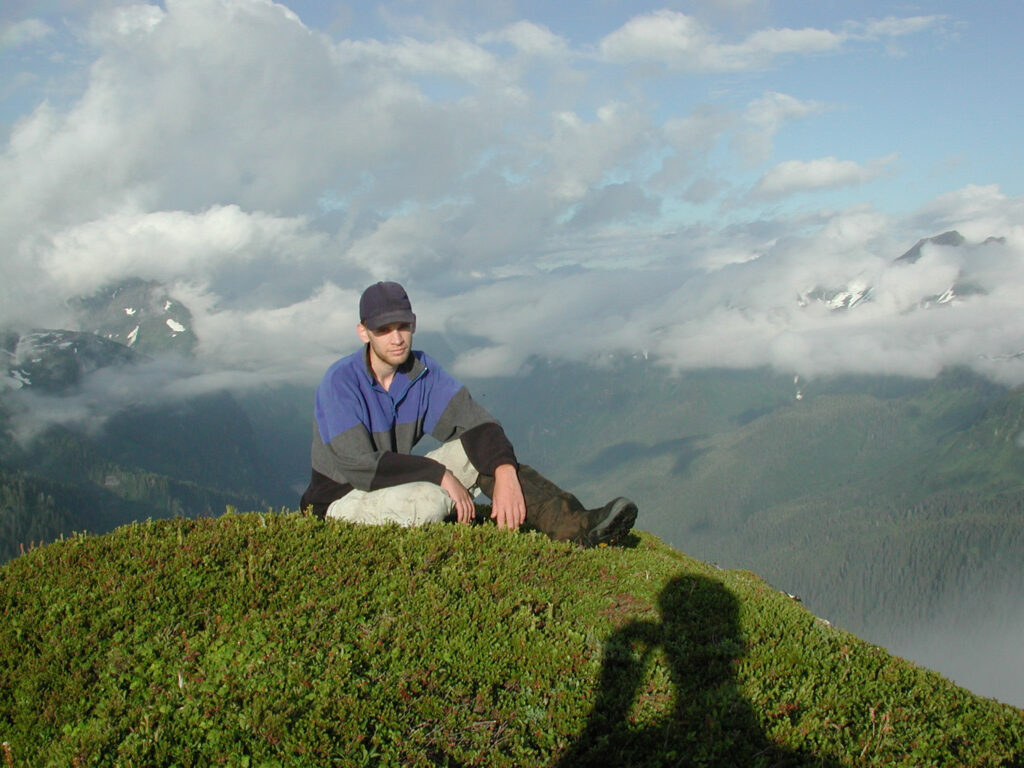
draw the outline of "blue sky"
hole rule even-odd
[[[0,323],[21,327],[71,324],[64,300],[134,276],[166,283],[193,309],[202,361],[260,378],[301,371],[313,381],[331,357],[352,346],[357,294],[370,281],[395,278],[408,285],[425,328],[458,339],[460,374],[515,374],[532,354],[595,361],[609,354],[650,353],[673,368],[766,365],[807,377],[850,371],[933,376],[945,365],[966,364],[1005,383],[1023,383],[1024,197],[1019,129],[1024,115],[1016,86],[1024,7],[1014,3],[705,1],[701,2],[338,2],[239,0],[168,0],[163,4],[13,0],[0,9],[0,253],[5,276]],[[916,265],[892,263],[917,240],[954,228],[968,240],[962,248],[929,247]],[[867,297],[844,310],[844,295]]]

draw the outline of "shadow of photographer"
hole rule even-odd
[[[778,746],[769,740],[736,683],[732,666],[744,653],[736,599],[721,583],[706,577],[687,575],[670,580],[658,597],[662,621],[633,621],[612,634],[606,641],[598,694],[585,729],[558,765],[562,768],[577,766],[652,766],[682,765],[727,766],[833,766],[833,762]],[[668,668],[671,686],[653,679],[651,661],[660,648]]]

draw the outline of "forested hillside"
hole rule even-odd
[[[101,533],[128,522],[150,518],[209,516],[222,514],[227,507],[258,510],[290,502],[289,491],[266,464],[247,417],[229,395],[200,397],[174,406],[127,409],[111,417],[98,432],[57,425],[22,443],[8,436],[3,448],[0,469],[0,563],[30,546],[76,532]]]

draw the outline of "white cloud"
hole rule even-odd
[[[703,72],[726,72],[760,68],[770,63],[776,56],[795,53],[812,53],[837,49],[843,44],[843,35],[826,30],[812,29],[769,29],[756,31],[738,44],[723,43],[694,17],[670,10],[661,10],[632,18],[624,25],[601,40],[599,47],[601,55],[609,61],[623,62],[638,61],[659,62],[674,68]]]
[[[337,47],[338,62],[343,66],[365,66],[369,64],[380,68],[420,75],[428,74],[450,76],[472,82],[480,82],[493,77],[499,72],[498,62],[488,51],[473,43],[455,38],[427,42],[406,38],[396,43],[384,43],[376,40],[360,41],[342,41]]]
[[[881,19],[875,19],[862,23],[848,23],[847,27],[851,30],[870,38],[883,37],[899,37],[914,34],[939,25],[948,18],[942,15],[930,15],[928,16],[904,17],[888,17]]]
[[[748,11],[751,9],[760,7],[764,4],[764,0],[705,0],[705,4],[717,10],[724,11],[732,13]]]
[[[442,24],[394,39],[353,34],[339,41],[306,26],[282,5],[248,0],[167,0],[163,7],[132,4],[95,14],[89,26],[88,68],[72,66],[63,99],[41,100],[13,125],[0,155],[1,321],[47,325],[67,321],[66,298],[128,276],[161,280],[192,309],[200,359],[181,386],[197,388],[295,373],[313,381],[329,359],[353,347],[354,306],[361,288],[376,279],[401,279],[415,296],[423,330],[475,336],[457,364],[461,373],[514,371],[534,354],[588,361],[644,349],[674,365],[771,365],[813,374],[846,369],[928,373],[950,362],[965,362],[1012,379],[1012,363],[991,362],[1021,350],[1012,298],[1023,289],[1024,203],[992,186],[969,186],[938,198],[901,222],[866,204],[787,217],[772,211],[787,194],[863,184],[896,170],[892,156],[864,163],[830,158],[776,162],[773,141],[787,124],[829,112],[826,102],[785,92],[763,67],[782,56],[841,50],[848,42],[910,34],[938,23],[896,19],[825,29],[761,29],[732,42],[693,17],[667,10],[633,18],[597,42],[597,51],[532,19],[461,34]],[[920,237],[956,228],[973,244],[956,255],[938,250],[899,272],[890,262]],[[874,300],[845,314],[797,301],[815,287],[837,288],[871,284]],[[923,291],[943,291],[962,269],[989,291],[935,311],[918,310]],[[744,159],[771,164],[741,206],[713,211],[714,201],[751,185]],[[687,73],[656,89],[628,63],[660,61]],[[974,247],[991,234],[1008,238],[1002,247]],[[992,316],[1008,318],[1003,330],[993,329]],[[730,73],[701,80],[699,72]]]
[[[115,7],[101,11],[92,17],[89,32],[93,44],[98,45],[124,43],[130,44],[148,39],[167,14],[157,6],[141,4],[134,4]]]
[[[945,18],[941,16],[927,16],[907,18],[892,17],[868,22],[847,22],[840,31],[815,28],[768,28],[754,31],[739,42],[725,42],[693,16],[667,9],[663,9],[634,17],[599,41],[599,52],[606,60],[614,62],[657,62],[671,68],[697,72],[735,72],[766,68],[782,55],[807,55],[838,51],[850,40],[872,40],[906,36],[939,24]]]
[[[601,40],[599,46],[601,54],[610,61],[658,60],[680,64],[684,62],[698,63],[702,53],[712,43],[707,30],[693,17],[671,10],[662,10],[632,18],[624,25]]]
[[[625,183],[607,185],[591,191],[581,200],[569,221],[570,226],[585,227],[604,227],[610,224],[633,221],[639,218],[652,217],[659,212],[659,201],[649,195],[638,185]]]
[[[759,179],[752,192],[756,197],[767,198],[781,197],[803,191],[863,184],[875,179],[885,173],[887,166],[896,158],[892,156],[873,161],[867,168],[852,161],[844,161],[831,157],[805,161],[792,160],[780,163],[768,171]]]
[[[235,273],[249,269],[262,260],[285,260],[290,266],[325,249],[327,238],[322,234],[308,231],[308,222],[301,218],[283,218],[261,213],[246,213],[233,206],[215,206],[196,214],[181,211],[121,212],[59,231],[40,250],[37,256],[54,289],[63,295],[88,294],[125,275],[134,275],[144,279],[170,282],[184,276],[199,284],[207,284],[226,271]]]
[[[18,48],[32,43],[53,34],[53,28],[43,20],[36,18],[29,18],[0,27],[0,51]]]
[[[733,59],[739,62],[754,62],[770,57],[793,53],[815,53],[834,50],[841,46],[844,41],[842,35],[827,30],[810,28],[798,29],[781,28],[755,31],[741,45],[725,48],[729,53],[725,58]]]
[[[699,204],[705,203],[710,201],[722,193],[726,190],[726,185],[721,180],[706,176],[699,176],[690,182],[683,194],[683,199],[690,203]]]
[[[628,172],[630,160],[650,147],[654,139],[653,127],[648,116],[620,103],[611,102],[597,107],[595,120],[587,121],[575,112],[567,111],[556,114],[553,121],[551,137],[533,146],[547,162],[551,170],[545,176],[544,183],[551,193],[564,201],[573,202],[582,197],[589,187],[597,185],[615,172]]]
[[[912,243],[891,237],[903,224],[864,206],[836,213],[805,237],[735,240],[730,253],[724,232],[703,241],[696,231],[670,248],[664,259],[641,268],[555,272],[521,276],[492,285],[467,286],[456,305],[430,300],[427,312],[454,330],[468,328],[492,343],[465,351],[456,365],[459,375],[471,376],[479,365],[494,375],[512,373],[533,353],[557,359],[595,361],[608,354],[652,353],[675,368],[770,366],[808,378],[844,372],[932,377],[947,365],[967,365],[1008,384],[1024,381],[1024,363],[1011,357],[1024,349],[1021,333],[1024,315],[1017,298],[1024,289],[1024,244],[984,245],[976,241],[959,248],[927,248],[917,264],[896,263],[896,257]],[[849,311],[835,310],[823,302],[802,303],[799,298],[815,288],[838,289],[870,288],[870,300]],[[942,306],[934,300],[965,275],[985,292]]]
[[[356,285],[343,287],[327,282],[308,297],[289,305],[269,309],[257,307],[218,308],[216,295],[204,294],[188,286],[178,286],[178,294],[186,304],[195,309],[195,331],[200,340],[199,353],[211,369],[206,375],[219,371],[249,371],[259,378],[283,381],[316,381],[331,362],[339,356],[339,351],[354,347],[358,342],[355,330],[358,319],[357,306],[362,289],[372,280],[365,279]]]
[[[459,376],[480,378],[514,376],[521,372],[526,357],[522,349],[514,348],[508,345],[497,345],[495,346],[469,349],[459,354],[452,366],[453,373]]]
[[[767,92],[761,97],[750,102],[744,116],[749,123],[769,133],[775,133],[781,125],[788,121],[800,119],[829,110],[829,106],[821,102],[812,100],[802,100],[787,94],[776,92]]]
[[[450,254],[436,251],[436,244],[445,239],[445,214],[441,209],[418,210],[405,214],[392,216],[381,222],[370,232],[353,242],[348,250],[348,257],[378,280],[388,279],[392,275],[411,272],[413,264],[440,267]]]
[[[997,185],[977,185],[973,184],[941,195],[925,204],[911,221],[912,225],[929,232],[940,232],[955,229],[968,238],[977,241],[990,237],[1004,236],[1019,244],[1024,241],[1024,198],[1007,196]]]
[[[734,117],[721,107],[711,104],[702,104],[685,116],[671,118],[664,123],[663,131],[666,138],[675,150],[686,152],[707,152],[735,123]]]
[[[477,38],[480,43],[504,42],[512,45],[521,54],[532,57],[545,58],[561,58],[567,56],[569,52],[568,42],[562,37],[553,33],[545,26],[525,20],[521,20],[505,27],[498,31],[484,34]]]
[[[650,190],[668,195],[679,194],[685,199],[696,199],[705,195],[709,197],[726,187],[723,179],[716,178],[714,173],[708,170],[708,161],[717,146],[727,137],[737,124],[737,115],[719,105],[706,103],[698,105],[687,114],[667,120],[662,124],[658,141],[665,145],[658,162],[658,170],[646,180]]]
[[[736,136],[734,143],[749,162],[761,162],[771,156],[774,138],[778,132],[786,123],[802,119],[829,111],[832,107],[825,103],[814,100],[802,100],[791,95],[777,92],[768,92],[748,104],[743,116],[747,128]]]
[[[492,125],[487,117],[515,93],[481,86],[480,98],[441,105],[428,98],[412,76],[444,73],[469,79],[486,78],[496,70],[491,54],[468,42],[339,45],[305,27],[281,6],[265,3],[200,0],[168,2],[166,13],[144,5],[138,12],[100,15],[92,25],[99,52],[83,94],[70,110],[60,112],[45,104],[14,128],[10,150],[0,163],[0,223],[16,236],[25,221],[83,221],[130,202],[141,208],[204,209],[212,205],[236,204],[245,209],[305,213],[326,187],[348,197],[372,176],[371,204],[401,205],[401,196],[445,196],[459,178],[474,165]]]
[[[983,281],[992,294],[949,306],[925,308],[921,301],[927,294],[940,294],[955,283],[967,254],[943,255],[916,263],[911,269],[863,250],[834,250],[838,244],[813,238],[789,246],[788,252],[777,246],[758,259],[721,270],[673,295],[664,313],[667,317],[673,305],[693,304],[699,294],[698,313],[675,312],[677,322],[667,322],[657,340],[656,353],[680,368],[765,365],[811,377],[845,372],[932,376],[948,365],[965,364],[1006,382],[1020,381],[1024,367],[1015,361],[984,358],[980,350],[1000,350],[1004,358],[1024,346],[1013,319],[997,327],[990,322],[992,312],[1008,313],[1007,318],[1019,318],[1021,311],[1010,306],[1009,296],[1023,287],[1019,261],[1009,285]],[[850,311],[835,311],[822,304],[798,305],[796,293],[816,285],[838,287],[851,284],[870,285],[872,300]],[[1008,259],[1020,259],[1019,250]]]

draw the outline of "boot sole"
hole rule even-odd
[[[615,545],[627,536],[631,530],[638,514],[638,507],[634,502],[621,497],[612,502],[611,509],[605,521],[588,534],[588,546],[594,547]]]

